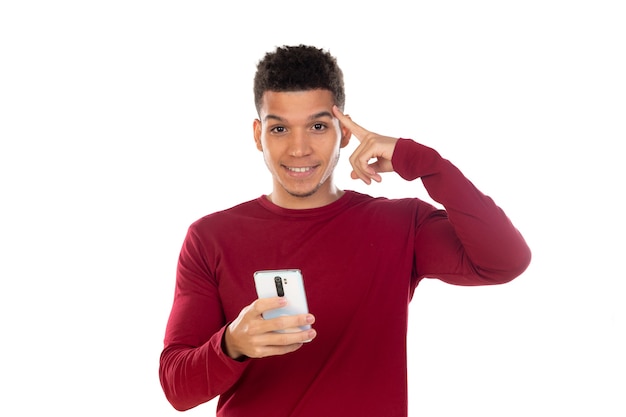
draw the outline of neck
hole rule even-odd
[[[279,207],[290,209],[311,209],[325,206],[332,203],[340,198],[344,193],[344,191],[339,189],[333,185],[330,189],[324,191],[320,189],[314,192],[313,194],[305,196],[298,196],[287,193],[284,189],[278,190],[275,189],[271,194],[267,195],[268,200]]]

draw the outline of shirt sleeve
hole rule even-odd
[[[177,267],[175,297],[166,329],[164,348],[161,354],[159,372],[160,381],[166,397],[175,409],[183,411],[208,401],[225,392],[237,381],[247,366],[247,361],[236,361],[227,356],[222,347],[222,341],[227,324],[224,315],[215,280],[207,263],[205,250],[192,225],[189,230],[182,247]]]
[[[420,178],[431,198],[442,205],[444,210],[424,211],[418,215],[415,237],[415,272],[418,280],[425,277],[436,278],[452,284],[463,285],[481,285],[505,283],[520,275],[530,264],[531,252],[520,232],[516,229],[502,209],[490,198],[477,189],[452,163],[442,157],[435,150],[409,139],[399,139],[392,157],[393,169],[403,178],[410,181]]]

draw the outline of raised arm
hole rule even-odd
[[[431,277],[459,285],[478,285],[504,283],[513,279],[524,271],[530,263],[531,253],[523,237],[513,225],[504,212],[492,199],[481,192],[462,174],[460,170],[433,149],[409,139],[400,139],[379,135],[363,128],[334,108],[335,115],[352,133],[361,142],[350,158],[353,169],[352,178],[362,180],[368,184],[373,180],[379,182],[383,179],[378,173],[395,171],[403,178],[410,181],[420,177],[430,197],[444,206],[445,210],[425,212],[419,215],[415,238],[416,274],[420,277]]]
[[[505,283],[520,275],[529,265],[531,253],[524,239],[501,208],[489,197],[485,195],[451,163],[439,155],[435,150],[408,139],[399,139],[392,160],[397,173],[406,180],[420,178],[430,196],[445,207],[445,211],[435,211],[424,218],[420,218],[415,240],[417,273],[421,276],[435,277],[454,284],[465,285],[479,285]]]

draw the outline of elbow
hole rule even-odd
[[[504,284],[512,281],[523,274],[529,266],[532,258],[532,254],[528,246],[524,245],[524,247],[516,251],[513,256],[507,257],[507,261],[499,270],[497,274],[498,276],[496,284]]]
[[[171,387],[163,373],[161,371],[160,379],[161,385],[166,399],[173,408],[178,411],[185,411],[192,408],[185,400],[182,396],[177,394],[175,389]]]
[[[184,371],[180,363],[181,359],[179,356],[175,355],[173,351],[168,351],[167,349],[162,352],[159,368],[159,378],[162,389],[166,399],[175,410],[180,411],[186,411],[197,406],[202,401],[197,401],[191,391],[190,385],[184,377]]]
[[[482,266],[475,266],[473,270],[473,275],[480,278],[471,285],[496,285],[509,283],[521,275],[526,271],[531,261],[532,255],[528,247],[525,246],[519,250],[511,251],[504,255],[499,256],[497,261],[491,262]]]
[[[515,267],[510,271],[512,272],[510,280],[512,280],[520,275],[527,270],[531,262],[532,257],[532,253],[530,249],[527,245],[523,245],[525,246],[518,252],[518,256],[516,258],[516,263],[514,263]]]
[[[175,389],[170,388],[166,380],[161,377],[161,383],[165,396],[167,400],[174,409],[181,412],[186,411],[198,405],[197,403],[190,402],[188,398],[184,395],[180,395],[180,393],[177,393]]]
[[[176,410],[180,412],[186,411],[192,408],[183,402],[178,400],[176,397],[172,397],[166,394],[166,398],[172,407]]]
[[[183,412],[195,407],[195,405],[189,405],[185,403],[181,402],[177,402],[176,400],[172,400],[168,398],[168,400],[174,409],[180,412]]]

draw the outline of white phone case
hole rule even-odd
[[[279,296],[285,297],[289,303],[284,307],[268,311],[263,314],[264,319],[269,319],[282,316],[302,314],[308,313],[308,306],[302,274],[299,269],[283,269],[281,270],[268,270],[258,271],[254,273],[254,278],[257,294],[259,298],[267,298]],[[311,325],[300,326],[301,330],[311,329]]]

